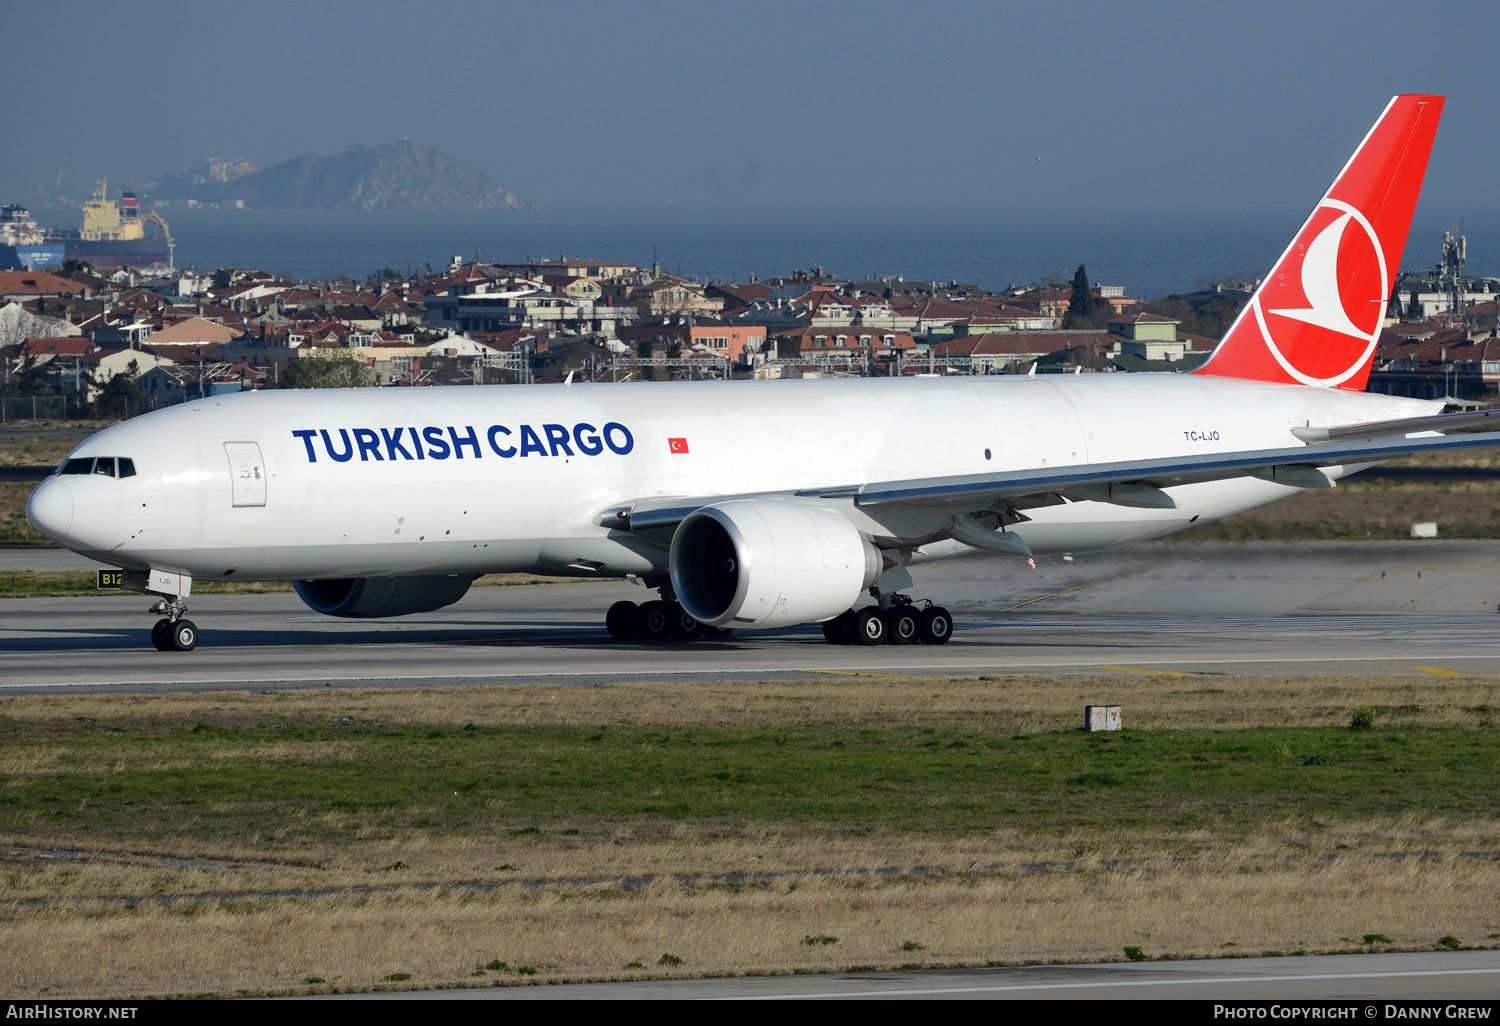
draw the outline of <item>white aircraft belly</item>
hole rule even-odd
[[[1177,509],[1148,509],[1117,506],[1100,502],[1078,502],[1027,511],[1032,520],[1010,527],[1038,555],[1053,555],[1097,550],[1158,537],[1231,515],[1295,493],[1296,489],[1277,483],[1248,478],[1183,485],[1166,490],[1177,503]]]

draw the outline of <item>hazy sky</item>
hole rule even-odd
[[[1044,3],[589,0],[506,2],[263,0],[235,4],[147,2],[7,4],[3,24],[8,92],[0,201],[31,201],[63,171],[63,190],[77,196],[106,174],[112,182],[188,168],[209,156],[244,156],[259,165],[407,137],[463,159],[505,186],[553,211],[625,205],[643,209],[789,212],[826,206],[875,213],[961,207],[1036,213],[1082,207],[1131,215],[1170,210],[1246,212],[1310,207],[1394,92],[1438,92],[1449,96],[1424,194],[1428,214],[1494,209],[1500,126],[1496,124],[1500,9],[1483,2]]]

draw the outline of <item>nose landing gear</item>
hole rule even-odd
[[[152,627],[151,634],[152,645],[159,651],[191,651],[196,648],[199,637],[198,627],[191,621],[183,618],[187,606],[179,598],[162,599],[149,608],[149,612],[166,614]]]

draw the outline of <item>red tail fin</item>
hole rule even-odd
[[[1363,390],[1368,378],[1385,310],[1400,263],[1444,101],[1441,96],[1403,95],[1394,98],[1207,361],[1195,373]]]

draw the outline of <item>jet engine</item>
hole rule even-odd
[[[689,614],[705,625],[753,628],[782,626],[826,620],[847,610],[878,577],[882,566],[878,551],[845,517],[833,510],[776,500],[732,500],[699,509],[683,520],[674,534],[668,561],[676,599]]]
[[[433,611],[454,603],[466,593],[474,579],[469,576],[468,575],[382,577],[294,581],[294,589],[304,603],[315,611],[327,615],[354,618],[378,618]]]

